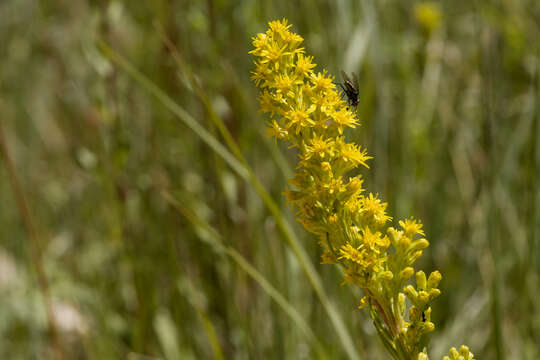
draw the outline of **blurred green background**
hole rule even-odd
[[[431,244],[418,265],[427,272],[438,268],[444,277],[433,314],[437,327],[430,345],[431,359],[440,359],[449,347],[467,343],[479,359],[540,359],[540,125],[540,2],[535,0],[418,2],[390,0],[368,1],[130,1],[2,0],[0,6],[0,125],[18,176],[15,180],[4,157],[0,167],[0,359],[54,359],[57,353],[68,359],[347,359],[346,338],[351,339],[359,359],[388,359],[366,312],[356,310],[361,294],[341,284],[342,276],[336,267],[319,264],[320,250],[315,239],[296,223],[281,194],[295,164],[294,153],[266,138],[264,116],[257,111],[257,90],[248,78],[252,69],[251,36],[265,30],[269,20],[288,18],[319,66],[336,75],[343,69],[359,74],[361,128],[346,134],[375,156],[364,174],[367,188],[387,201],[393,221],[411,216],[422,219]],[[192,120],[207,130],[206,136],[227,146],[218,125],[222,121],[252,171],[278,205],[278,222],[247,174],[229,165],[225,151],[214,151],[186,122]],[[280,230],[280,220],[289,223],[315,269],[309,282],[305,265]],[[43,292],[37,274],[46,275],[49,291],[45,296],[54,315],[58,342],[48,324]],[[129,73],[129,65],[114,60],[117,53],[164,92]],[[30,211],[21,213],[13,183],[17,183]],[[36,237],[29,237],[25,220],[32,221]],[[322,292],[313,287],[313,276],[322,280]],[[43,272],[34,249],[40,243]]]

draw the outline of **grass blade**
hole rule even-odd
[[[104,55],[132,77],[146,90],[150,93],[200,137],[207,145],[227,162],[235,172],[252,185],[262,199],[264,203],[275,219],[278,227],[291,248],[304,271],[311,285],[328,315],[350,359],[360,359],[349,332],[339,314],[324,291],[321,280],[307,254],[294,233],[290,225],[285,219],[277,205],[263,186],[250,169],[235,157],[214,137],[205,129],[188,113],[155,84],[145,76],[123,57],[103,42],[99,41],[98,45]]]
[[[162,192],[162,195],[169,204],[190,222],[193,226],[199,230],[198,235],[217,252],[226,254],[243,270],[254,280],[258,283],[265,292],[272,298],[300,329],[309,341],[313,343],[317,351],[326,358],[323,348],[310,327],[299,313],[271,283],[238,252],[234,248],[224,245],[217,231],[190,210],[183,206],[167,192]]]

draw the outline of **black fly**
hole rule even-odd
[[[344,82],[339,84],[347,97],[349,105],[354,106],[352,107],[357,107],[359,103],[359,93],[357,79],[356,74],[352,73],[353,80],[343,71],[340,72],[343,78]]]

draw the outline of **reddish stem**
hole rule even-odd
[[[397,336],[397,332],[398,332],[394,325],[388,318],[388,317],[386,313],[375,297],[372,292],[367,289],[363,289],[369,295],[372,300],[373,303],[383,319],[392,337],[396,338]]]

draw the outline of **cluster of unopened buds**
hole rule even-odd
[[[472,354],[467,346],[463,345],[462,345],[459,350],[453,347],[450,349],[449,354],[451,356],[445,356],[444,355],[443,360],[473,360],[474,358],[473,354]],[[428,356],[424,353],[420,353],[418,357],[418,360],[428,360]]]

